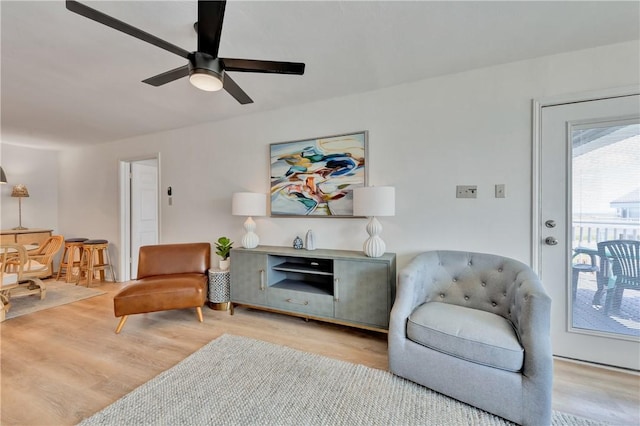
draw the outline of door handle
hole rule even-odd
[[[549,236],[544,240],[547,245],[553,246],[558,244],[558,242],[556,238],[552,236]]]

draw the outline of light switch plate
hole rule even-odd
[[[477,198],[477,186],[475,185],[457,185],[456,188],[456,198]]]
[[[506,198],[506,191],[505,184],[496,184],[495,187],[495,198]]]

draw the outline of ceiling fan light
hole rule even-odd
[[[218,91],[223,88],[223,84],[222,77],[210,71],[202,69],[194,69],[189,77],[190,83],[197,88],[201,90],[208,91]]]

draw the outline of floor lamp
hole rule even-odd
[[[24,230],[28,228],[22,226],[21,217],[21,199],[25,197],[29,197],[29,194],[27,188],[24,184],[18,184],[13,187],[11,197],[17,197],[19,201],[19,226],[12,229],[16,230]]]

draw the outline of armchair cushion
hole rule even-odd
[[[438,351],[479,364],[514,372],[521,371],[524,358],[524,351],[510,321],[496,314],[466,307],[437,302],[423,304],[414,310],[409,317],[407,323],[407,337],[414,342]]]
[[[15,284],[18,282],[18,275],[15,273],[2,273],[2,281],[0,284],[0,286],[5,286]]]

